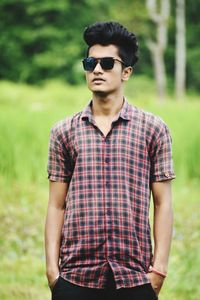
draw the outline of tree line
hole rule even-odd
[[[200,34],[200,27],[198,11],[200,0],[183,2],[185,0],[126,0],[122,1],[112,0],[76,0],[45,0],[41,1],[27,0],[0,0],[0,79],[5,79],[36,84],[40,83],[47,79],[55,78],[65,80],[70,83],[75,84],[82,82],[84,75],[82,69],[81,60],[85,55],[86,47],[82,38],[83,31],[86,26],[96,21],[116,20],[120,22],[134,32],[138,38],[140,47],[140,59],[136,67],[136,73],[157,78],[158,95],[164,97],[166,85],[175,86],[181,95],[185,87],[196,90],[200,89],[199,71],[200,67],[199,52],[199,43],[197,38]]]

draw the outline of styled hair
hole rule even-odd
[[[87,53],[88,57],[89,50],[93,45],[98,44],[105,46],[112,44],[118,47],[118,53],[120,57],[126,66],[133,66],[138,60],[138,42],[136,37],[134,33],[130,32],[123,26],[117,22],[109,22],[97,22],[87,27],[84,31],[83,36],[84,40],[88,46]]]

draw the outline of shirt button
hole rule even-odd
[[[169,172],[166,172],[164,173],[165,177],[169,178],[170,176]]]
[[[107,215],[109,215],[109,217],[112,213],[110,209],[107,210]]]
[[[108,182],[106,182],[106,187],[109,188],[110,187],[110,183]]]
[[[109,157],[106,157],[105,160],[106,163],[109,163],[110,161]]]

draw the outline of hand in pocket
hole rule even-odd
[[[59,275],[57,275],[56,278],[52,279],[54,280],[50,280],[49,279],[48,284],[51,290],[52,291],[56,284],[59,278]]]
[[[156,295],[158,296],[159,293],[163,284],[164,280],[164,278],[156,274],[151,272],[152,273],[148,273],[147,276],[149,279],[152,287]]]

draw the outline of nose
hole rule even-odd
[[[103,72],[103,68],[102,70],[99,60],[93,71],[95,73],[102,73]]]

